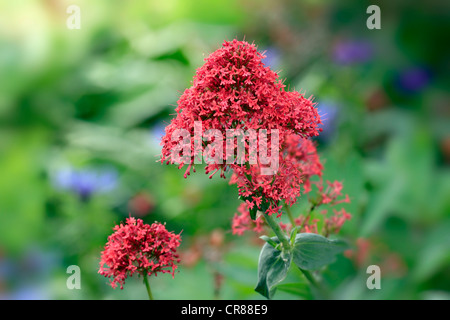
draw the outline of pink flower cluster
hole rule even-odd
[[[313,183],[318,187],[318,196],[314,203],[314,208],[326,204],[330,206],[349,201],[348,195],[343,199],[338,199],[342,192],[342,185],[338,182],[329,183],[326,189],[322,183],[322,166],[315,145],[309,138],[319,135],[321,120],[312,100],[295,91],[288,91],[276,73],[262,63],[263,54],[259,53],[255,45],[242,41],[224,41],[222,47],[210,54],[195,75],[191,87],[184,91],[177,103],[176,116],[166,128],[162,143],[161,163],[178,164],[180,169],[186,165],[185,178],[190,174],[191,169],[195,172],[194,165],[204,149],[213,158],[216,151],[212,146],[217,143],[229,152],[226,131],[232,129],[244,132],[266,132],[269,141],[276,135],[279,142],[275,145],[261,144],[261,136],[245,135],[236,139],[245,147],[244,157],[234,162],[208,162],[205,169],[210,178],[219,171],[221,177],[225,178],[225,172],[232,172],[230,184],[237,184],[240,197],[243,201],[233,219],[232,228],[234,234],[242,234],[245,230],[252,229],[257,232],[261,232],[265,221],[260,217],[251,220],[257,210],[270,215],[275,214],[280,218],[283,201],[288,207],[294,205],[301,194],[311,192]],[[350,216],[343,210],[335,212],[335,216],[324,220],[327,232],[336,232]],[[256,154],[265,154],[271,159],[276,159],[277,169],[272,175],[261,169],[268,167],[266,163],[260,159],[252,159],[250,149],[256,139]],[[297,217],[298,225],[306,232],[317,232],[317,218],[313,219],[309,215]],[[178,150],[180,142],[187,138],[176,135],[178,130],[190,133],[186,149]],[[220,138],[207,136],[210,129],[222,134]],[[232,156],[239,152],[233,138],[233,145]],[[311,182],[313,176],[320,177],[320,183]],[[205,139],[198,140],[198,134]],[[173,153],[176,149],[178,157]]]
[[[339,211],[335,209],[333,209],[334,215],[330,218],[326,218],[324,221],[323,233],[327,236],[332,233],[336,233],[340,231],[341,228],[346,221],[351,219],[351,214],[347,212],[343,207]]]
[[[237,210],[239,214],[236,213],[232,221],[232,234],[243,235],[244,232],[248,230],[252,230],[257,233],[263,232],[264,220],[261,216],[257,216],[255,220],[252,220],[250,216],[248,203],[244,202],[239,205]]]
[[[220,172],[221,177],[225,177],[224,173],[228,166],[235,173],[231,181],[238,184],[239,192],[248,202],[248,206],[264,207],[267,214],[279,213],[278,201],[286,200],[291,206],[300,193],[300,186],[309,172],[299,171],[299,167],[295,162],[295,158],[299,156],[296,152],[290,155],[290,150],[284,150],[284,145],[291,144],[290,139],[298,139],[300,144],[310,144],[306,138],[318,135],[321,121],[314,103],[296,91],[286,91],[285,86],[275,73],[261,61],[264,57],[255,46],[244,41],[233,40],[224,42],[223,46],[208,56],[204,65],[198,69],[191,87],[185,90],[178,101],[177,115],[166,128],[166,133],[161,142],[162,148],[161,163],[176,163],[172,153],[180,142],[171,138],[178,128],[186,130],[194,137],[194,121],[201,121],[202,133],[210,129],[216,129],[223,133],[224,151],[226,147],[225,131],[229,129],[254,130],[267,130],[269,141],[271,137],[271,130],[277,130],[279,141],[275,150],[269,147],[265,150],[259,150],[259,143],[257,152],[265,151],[270,157],[279,157],[280,167],[276,175],[261,176],[261,162],[250,165],[248,149],[251,137],[245,136],[243,142],[247,149],[243,163],[215,163],[206,165],[206,174]],[[188,164],[184,177],[188,176],[196,158],[199,154],[193,137],[190,150],[191,162],[179,163],[179,169]],[[208,148],[208,142],[202,141],[202,148]],[[300,155],[303,162],[309,155]]]
[[[311,183],[317,186],[318,191],[315,199],[310,199],[312,205],[309,211],[294,218],[295,227],[299,227],[299,232],[322,234],[327,237],[333,233],[338,233],[346,221],[351,219],[351,214],[347,212],[344,208],[337,210],[333,208],[333,214],[328,217],[328,209],[323,209],[319,211],[318,208],[327,205],[331,207],[344,203],[351,202],[347,194],[342,199],[342,183],[335,181],[333,182],[327,181],[328,188],[324,189],[322,180]],[[233,218],[232,223],[232,228],[233,234],[242,235],[246,230],[251,230],[257,233],[263,232],[265,224],[261,216],[254,220],[250,219],[249,207],[247,203],[243,203],[238,207],[238,211]],[[289,223],[280,222],[280,227],[289,233],[293,226]],[[315,214],[316,210],[319,215]],[[305,191],[310,192],[311,190]]]
[[[323,182],[321,181],[315,183],[319,191],[319,196],[316,202],[316,206],[323,204],[328,204],[335,205],[341,203],[349,203],[350,200],[347,194],[344,197],[344,199],[336,199],[344,194],[342,194],[343,185],[341,182],[337,181],[332,182],[328,181],[327,182],[328,187],[324,190]]]
[[[180,261],[176,252],[176,248],[180,245],[180,236],[166,230],[165,225],[156,222],[151,225],[144,224],[142,220],[130,217],[126,219],[125,224],[116,225],[113,229],[115,232],[108,237],[108,241],[101,255],[99,274],[112,279],[111,286],[116,289],[118,283],[122,289],[127,277],[137,273],[143,275],[156,275],[159,273],[171,273],[173,277],[177,267],[176,263]]]
[[[281,215],[279,201],[285,201],[287,205],[292,206],[300,195],[302,184],[305,192],[311,191],[310,177],[315,175],[321,176],[323,167],[320,161],[315,145],[311,140],[295,135],[288,135],[281,150],[279,162],[280,164],[278,172],[274,176],[261,175],[258,166],[252,166],[248,169],[244,167],[235,168],[234,173],[230,180],[230,184],[237,183],[240,196],[245,200],[251,210],[255,205],[258,209],[262,209],[261,204],[264,198],[265,200],[268,214],[277,213],[278,217]]]
[[[321,206],[326,205],[333,207],[342,203],[350,203],[350,200],[347,194],[342,195],[343,184],[338,181],[331,182],[326,180],[327,188],[324,188],[322,178],[320,181],[312,183],[317,187],[318,191],[315,199],[310,199],[312,206],[308,213],[300,216],[294,220],[296,226],[300,227],[299,232],[314,233],[321,233],[326,237],[332,233],[338,233],[345,222],[351,219],[351,215],[343,207],[339,210],[333,209],[333,215],[328,218],[328,209],[317,210]],[[311,214],[316,209],[323,217],[323,219],[316,218],[312,219]],[[293,227],[289,224],[282,224],[282,228],[289,229]],[[320,221],[323,221],[320,232],[318,226]]]

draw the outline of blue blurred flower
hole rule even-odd
[[[49,300],[50,298],[49,290],[45,287],[39,284],[37,284],[33,285],[23,286],[13,293],[11,301],[12,300]]]
[[[328,143],[335,136],[338,124],[339,107],[337,103],[330,101],[325,101],[318,104],[317,109],[322,121],[322,124],[318,126],[324,130],[318,135],[318,140]]]
[[[372,44],[368,41],[364,40],[344,40],[346,41],[341,41],[336,44],[333,49],[333,59],[337,64],[346,65],[362,63],[369,61],[373,57],[374,53],[374,49]]]
[[[117,171],[110,167],[99,170],[95,170],[90,168],[84,169],[75,169],[71,167],[66,167],[56,172],[53,181],[54,186],[59,189],[73,192],[79,196],[81,200],[86,201],[95,193],[104,193],[114,189],[117,183]]]
[[[419,66],[414,66],[416,67],[411,67],[404,70],[400,72],[397,76],[395,81],[398,88],[402,91],[406,93],[416,93],[420,91],[426,87],[430,82],[432,77],[432,73],[428,68]]]
[[[273,47],[267,47],[264,53],[265,57],[266,56],[262,61],[265,65],[271,68],[272,70],[278,68],[279,64],[280,66],[281,56],[280,52],[277,48]]]
[[[165,135],[165,129],[166,125],[162,123],[158,123],[156,124],[150,128],[150,145],[155,148],[159,150],[161,150],[162,149],[161,142],[162,137]]]
[[[8,259],[5,257],[0,257],[0,283],[2,279],[6,279],[11,278],[11,275],[13,275],[15,271],[15,267],[13,263],[10,259]]]
[[[21,257],[10,258],[6,257],[0,257],[0,283],[4,283],[9,292],[2,292],[0,287],[0,300],[42,300],[50,298],[48,287],[46,285],[54,271],[58,268],[60,268],[61,260],[59,256],[56,252],[44,251],[32,245]]]
[[[61,263],[61,259],[60,254],[56,251],[45,251],[33,245],[31,245],[27,250],[24,256],[20,262],[20,269],[21,273],[27,274],[31,278],[42,279],[50,275],[53,270],[59,267]]]

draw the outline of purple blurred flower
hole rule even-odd
[[[45,251],[33,246],[27,249],[24,256],[12,258],[8,257],[0,257],[0,282],[4,282],[7,286],[9,292],[0,292],[0,300],[42,300],[50,298],[48,289],[44,284],[48,282],[50,277],[55,269],[60,267],[61,262],[59,256],[56,252]]]
[[[15,289],[14,292],[4,294],[0,296],[0,300],[50,300],[50,295],[47,289],[43,287],[39,284],[33,284],[31,285],[25,285]]]
[[[166,125],[162,123],[157,123],[151,128],[150,129],[150,144],[160,150],[162,149],[161,142],[162,137],[165,135],[165,129]]]
[[[281,57],[280,51],[277,48],[273,47],[268,47],[263,54],[266,56],[262,61],[264,64],[272,69],[276,69],[280,65]]]
[[[336,132],[338,123],[339,107],[337,103],[329,101],[319,102],[317,109],[323,123],[319,126],[323,131],[319,134],[318,139],[326,143],[332,139]]]
[[[11,276],[16,270],[15,266],[11,260],[6,258],[7,257],[0,257],[0,283],[1,281],[1,280],[11,278]]]
[[[99,170],[95,170],[90,168],[86,169],[75,169],[71,167],[67,167],[56,172],[53,181],[55,187],[64,190],[73,192],[79,196],[81,200],[86,201],[95,193],[103,193],[114,189],[117,183],[117,171],[112,168],[106,168]]]
[[[20,262],[20,268],[22,273],[27,274],[31,277],[36,277],[42,279],[42,278],[50,275],[53,270],[60,266],[61,260],[60,254],[56,251],[45,251],[33,245],[28,248],[24,256]]]
[[[369,61],[373,57],[374,51],[373,45],[369,41],[359,40],[344,40],[346,41],[341,41],[336,44],[333,49],[333,59],[337,64],[346,65],[362,63]]]
[[[402,91],[406,93],[415,93],[420,91],[427,86],[430,82],[432,77],[432,73],[429,69],[425,67],[415,66],[416,67],[411,67],[404,70],[399,73],[396,78],[396,84],[398,88]]]

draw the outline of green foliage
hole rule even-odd
[[[290,267],[292,259],[292,255],[290,251],[282,251],[275,248],[269,243],[266,243],[263,247],[260,254],[258,265],[258,282],[255,290],[270,300],[275,293],[276,285],[285,279]],[[270,239],[273,241],[277,242],[277,237]]]
[[[296,236],[293,248],[293,261],[299,268],[307,270],[316,270],[333,262],[335,259],[336,254],[341,253],[348,248],[348,245],[344,242],[340,240],[330,240],[320,235],[307,233],[301,233]]]
[[[338,240],[330,240],[320,235],[307,233],[300,233],[293,237],[291,248],[287,249],[281,248],[280,243],[277,237],[270,238],[266,236],[260,237],[266,242],[261,251],[258,264],[258,282],[255,290],[268,299],[272,299],[279,283],[281,283],[286,277],[292,262],[301,270],[316,270],[326,266],[335,261],[336,255],[342,252],[349,247],[345,242]],[[295,290],[293,283],[282,287],[285,292],[289,292],[294,294],[305,293],[304,284]],[[294,227],[292,235],[297,231]]]
[[[156,299],[264,299],[314,299],[315,292],[295,264],[305,269],[321,269],[318,279],[335,299],[449,299],[450,169],[448,95],[449,90],[447,52],[448,9],[438,3],[402,3],[380,2],[382,13],[382,30],[365,29],[366,4],[346,1],[331,5],[323,1],[198,1],[190,0],[158,1],[78,1],[82,13],[81,30],[66,29],[67,9],[59,1],[2,1],[0,7],[0,211],[0,298],[77,299],[139,299],[147,297],[141,279],[128,279],[124,290],[113,290],[97,272],[100,253],[113,226],[130,215],[142,218],[147,224],[156,220],[167,223],[168,230],[182,233],[182,263],[175,279],[161,276],[150,281]],[[160,134],[172,116],[179,95],[187,87],[204,58],[224,41],[236,38],[256,43],[261,51],[268,49],[269,59],[286,84],[314,96],[319,108],[328,103],[336,106],[337,116],[321,111],[322,119],[337,121],[328,139],[319,138],[317,142],[324,168],[324,180],[341,180],[352,202],[343,206],[352,216],[337,236],[349,244],[349,250],[343,255],[344,246],[338,241],[292,233],[294,250],[284,261],[274,239],[264,244],[258,272],[258,257],[263,240],[251,235],[240,237],[229,232],[232,218],[240,202],[236,188],[216,176],[209,181],[201,166],[186,180],[175,166],[163,166],[158,161]],[[54,182],[65,166],[79,170],[113,168],[117,174],[116,187],[104,192],[94,192],[87,198]],[[338,64],[334,58],[335,44],[347,39],[366,40],[373,45],[373,57],[362,63]],[[431,77],[418,89],[406,90],[398,80],[402,72],[410,67],[424,67]],[[366,267],[373,264],[381,265],[382,290],[366,289]],[[66,267],[79,264],[82,274],[82,290],[68,290]],[[291,210],[297,214],[308,209],[308,194],[303,194]],[[223,241],[214,247],[210,238],[214,230],[223,230]],[[313,211],[311,219],[322,217],[320,211]]]

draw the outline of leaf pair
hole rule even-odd
[[[255,290],[270,300],[276,291],[276,285],[285,279],[291,265],[292,260],[299,269],[310,270],[316,270],[331,263],[335,260],[336,255],[347,249],[347,244],[339,240],[331,240],[317,234],[309,233],[302,233],[296,235],[291,247],[289,250],[284,249],[280,250],[279,241],[277,237],[268,238],[268,237],[263,238],[266,242],[263,247],[260,254],[258,268],[258,282]]]

